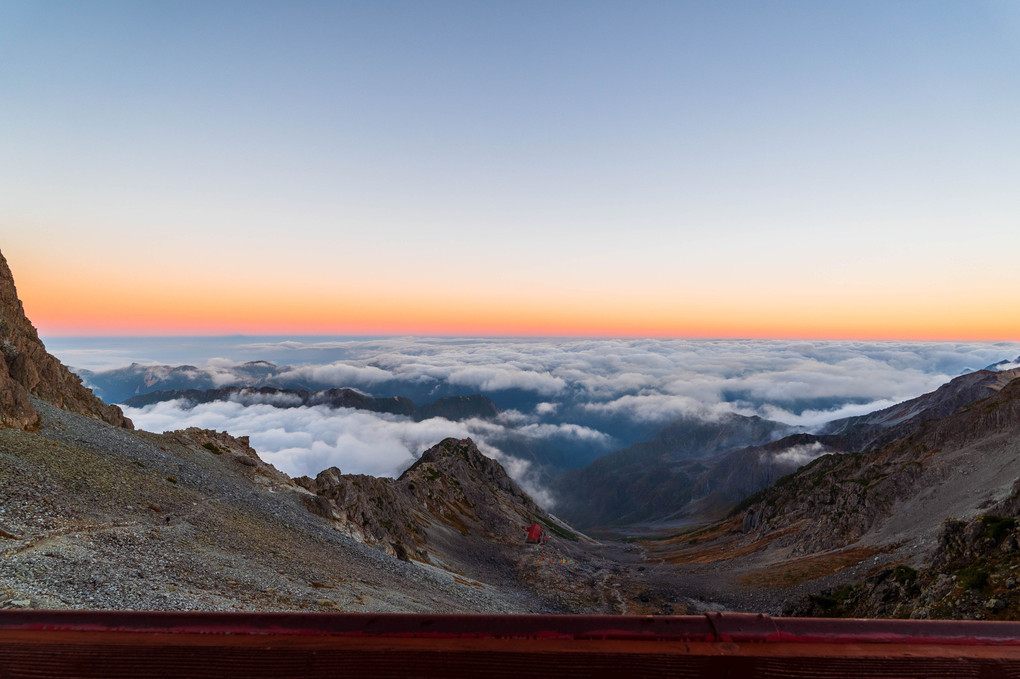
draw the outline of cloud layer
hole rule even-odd
[[[512,476],[538,500],[551,504],[551,500],[540,486],[529,462],[506,454],[488,443],[487,439],[506,434],[501,425],[480,420],[457,422],[436,418],[416,422],[400,416],[342,408],[338,409],[316,406],[283,409],[267,403],[253,403],[234,400],[194,405],[184,400],[173,400],[139,408],[123,408],[139,428],[152,431],[164,431],[193,427],[226,431],[250,437],[252,445],[265,460],[292,476],[314,475],[332,465],[347,473],[396,477],[427,449],[446,437],[475,438],[482,452],[500,461]],[[526,436],[597,438],[605,435],[571,425],[528,425],[519,430]]]
[[[261,341],[218,340],[191,340],[182,348],[171,343],[122,340],[110,356],[100,356],[94,347],[64,347],[70,356],[109,366],[111,360],[141,357],[171,365],[186,360],[194,367],[172,371],[158,364],[124,370],[108,383],[131,393],[185,385],[202,388],[227,384],[310,388],[352,387],[375,396],[408,396],[420,404],[442,396],[484,393],[504,411],[498,421],[411,421],[392,416],[320,407],[280,409],[255,401],[208,404],[188,409],[177,403],[166,403],[126,412],[140,427],[157,430],[199,426],[251,435],[254,446],[288,473],[313,475],[331,464],[351,472],[395,476],[425,449],[447,436],[472,436],[492,455],[501,458],[521,481],[537,470],[525,457],[568,468],[650,436],[661,426],[683,415],[712,420],[729,412],[759,416],[810,429],[837,418],[866,413],[933,390],[958,374],[1017,357],[1020,344],[883,342],[630,340],[469,340],[410,338]],[[99,384],[113,373],[99,373],[88,378]],[[249,365],[254,360],[270,361],[273,365]],[[798,451],[790,455],[807,456],[813,451]]]

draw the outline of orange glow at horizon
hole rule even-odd
[[[931,298],[897,302],[888,298],[864,295],[854,299],[814,299],[807,293],[786,301],[771,301],[720,289],[715,297],[645,296],[614,294],[537,295],[532,291],[500,296],[484,290],[439,298],[430,294],[380,289],[366,293],[301,295],[290,289],[224,287],[211,288],[196,284],[156,290],[139,286],[130,290],[95,280],[70,288],[58,280],[28,276],[18,286],[29,317],[44,335],[318,335],[364,335],[713,338],[907,340],[1015,340],[1020,338],[1020,316],[998,312],[1008,300],[993,300],[978,304],[965,299]]]

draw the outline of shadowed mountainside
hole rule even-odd
[[[735,448],[766,443],[789,431],[788,426],[759,418],[730,414],[713,421],[690,418],[677,420],[659,431],[653,439],[601,457],[584,468],[569,471],[556,479],[557,511],[569,521],[583,529],[602,529],[673,517],[682,513],[693,498],[693,490],[699,478],[713,467],[710,458]]]
[[[690,588],[744,606],[785,613],[1013,619],[1020,617],[1020,599],[1013,595],[1012,569],[1020,566],[1015,553],[1018,547],[1016,482],[1020,477],[1020,377],[999,388],[989,388],[986,396],[944,417],[927,419],[898,439],[864,452],[824,455],[743,502],[726,520],[672,537],[644,542],[649,555],[680,567]]]
[[[1020,375],[1020,368],[1001,371],[983,370],[959,376],[933,392],[863,416],[837,420],[825,426],[819,434],[790,433],[793,428],[765,420],[732,415],[717,421],[680,420],[661,431],[654,439],[605,456],[584,468],[563,474],[556,482],[561,515],[582,529],[615,532],[675,524],[703,524],[720,519],[737,504],[827,452],[857,452],[875,449],[907,434],[931,419],[948,416],[957,410],[993,394]]]
[[[931,419],[947,417],[961,408],[989,396],[998,391],[1020,375],[1020,369],[995,370],[985,369],[959,376],[934,391],[881,410],[864,415],[836,420],[827,424],[820,434],[839,437],[839,447],[844,450],[861,451],[875,448],[904,435],[923,422]]]
[[[743,529],[761,538],[803,523],[803,528],[781,539],[800,554],[840,547],[858,539],[898,511],[901,520],[907,510],[917,509],[907,501],[922,493],[930,495],[936,486],[950,485],[971,490],[974,502],[985,500],[1010,489],[1014,478],[1000,473],[1007,469],[1015,473],[1012,456],[1020,442],[1020,379],[1015,378],[1002,388],[992,390],[992,395],[965,406],[948,417],[925,420],[910,433],[886,445],[868,452],[824,456],[749,500],[744,514]],[[962,452],[968,453],[958,464],[980,464],[983,474],[971,475],[955,462]],[[924,513],[915,516],[918,521],[927,521]],[[975,483],[980,478],[988,483]]]

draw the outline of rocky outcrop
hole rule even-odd
[[[483,538],[487,542],[518,544],[522,538],[522,526],[539,521],[551,527],[556,524],[506,473],[499,463],[483,455],[472,441],[448,438],[428,450],[397,479],[345,474],[335,467],[320,472],[315,479],[300,477],[294,481],[317,496],[308,501],[308,510],[336,522],[339,529],[365,543],[379,546],[388,553],[401,559],[428,562],[440,539],[446,544],[443,553],[466,553],[471,550],[461,545],[450,548],[451,543],[465,543],[474,538]]]
[[[341,531],[363,543],[378,546],[391,555],[406,561],[413,557],[420,561],[429,561],[424,548],[427,538],[426,524],[415,515],[416,503],[406,487],[398,488],[393,480],[363,475],[344,475],[338,467],[331,467],[318,474],[314,480],[307,477],[299,477],[296,482],[315,495],[306,501],[309,511],[335,522]]]
[[[105,404],[88,389],[82,385],[81,380],[47,352],[35,328],[26,316],[17,292],[12,274],[4,257],[0,252],[0,349],[3,359],[0,363],[0,424],[26,430],[37,425],[39,417],[27,396],[35,396],[62,409],[96,418],[117,426],[131,428],[132,424],[116,406]]]
[[[901,618],[927,619],[934,618],[1015,620],[1020,618],[1020,577],[1016,569],[1020,566],[1020,531],[1017,526],[1020,515],[1020,480],[1011,495],[985,513],[967,520],[949,518],[943,523],[936,548],[923,567],[916,569],[905,563],[887,565],[877,569],[859,582],[826,589],[791,602],[783,612],[785,616]]]
[[[258,454],[250,445],[249,436],[233,436],[226,432],[191,427],[187,429],[164,432],[162,435],[194,449],[203,449],[214,455],[223,456],[243,468],[247,468],[255,475],[263,478],[255,480],[265,485],[269,483],[282,486],[297,486],[291,478],[260,458]]]

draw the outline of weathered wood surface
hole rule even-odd
[[[737,614],[663,617],[599,616],[453,616],[321,614],[196,614],[5,611],[0,612],[0,679],[36,679],[40,677],[290,677],[306,679],[321,677],[582,677],[596,676],[743,677],[1020,677],[1020,623],[789,619]]]

